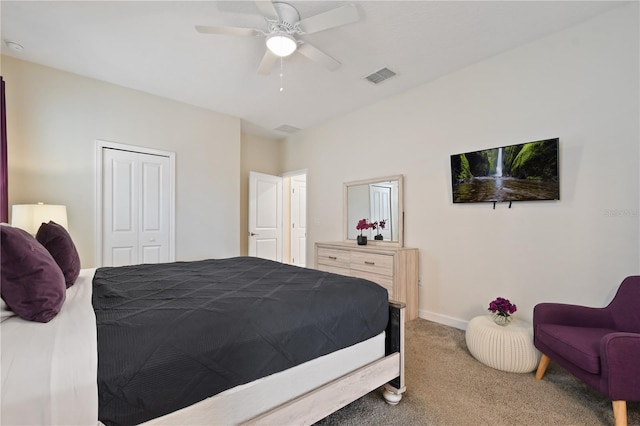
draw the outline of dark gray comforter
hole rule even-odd
[[[93,304],[97,319],[98,359],[99,420],[108,425],[140,423],[187,406],[235,386],[249,382],[371,338],[384,330],[388,320],[387,290],[372,282],[250,257],[97,269],[93,283]]]

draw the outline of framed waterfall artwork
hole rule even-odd
[[[451,155],[452,194],[454,203],[500,202],[546,200],[560,200],[559,163],[559,138],[555,138],[459,154]]]

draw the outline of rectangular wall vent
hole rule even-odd
[[[278,131],[289,133],[294,133],[300,130],[299,128],[289,125],[284,124],[276,128],[275,130]]]
[[[365,77],[365,79],[371,82],[371,83],[378,84],[396,75],[396,73],[385,67]]]

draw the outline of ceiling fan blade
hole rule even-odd
[[[249,28],[235,27],[216,27],[204,26],[196,25],[195,28],[198,32],[208,34],[220,34],[224,35],[245,36],[251,36],[260,35],[261,33],[257,30]]]
[[[343,25],[355,22],[359,20],[359,14],[355,5],[350,4],[316,15],[303,19],[298,23],[300,28],[304,33],[309,34],[317,32]]]
[[[275,7],[271,1],[265,0],[255,0],[256,5],[262,14],[268,19],[275,20],[279,19],[279,16]]]
[[[331,71],[337,70],[341,65],[341,63],[307,42],[298,47],[297,51],[305,56],[310,59],[322,65]]]
[[[271,73],[274,64],[278,57],[274,54],[267,48],[264,55],[258,68],[258,74],[267,75]]]

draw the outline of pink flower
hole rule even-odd
[[[386,223],[386,219],[384,220],[380,220],[379,222],[377,221],[370,224],[372,229],[376,230],[377,229],[381,229],[379,230],[385,229]],[[379,231],[378,230],[377,235],[381,235],[381,232]]]
[[[361,231],[361,236],[362,234],[362,230],[373,229],[375,230],[379,228],[381,229],[385,229],[386,223],[386,219],[384,220],[374,222],[370,223],[369,224],[368,219],[364,218],[364,219],[359,220],[356,226],[356,229]],[[377,235],[380,235],[379,231]]]
[[[360,220],[359,220],[357,226],[356,224],[356,229],[361,231],[361,234],[359,235],[362,235],[362,231],[365,230],[369,229],[373,227],[373,224],[370,223],[369,224],[367,219],[362,219]]]
[[[367,219],[361,219],[360,221],[359,219],[357,226],[356,224],[356,229],[361,231],[364,230],[369,229],[371,226],[372,225],[368,223]]]

